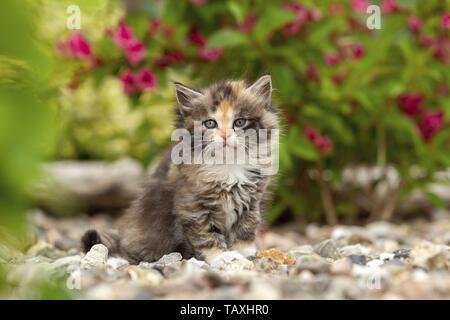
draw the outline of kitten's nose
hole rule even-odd
[[[223,140],[223,144],[226,145],[227,143],[227,139],[231,138],[229,137],[231,136],[227,133],[229,132],[223,131],[221,135]]]

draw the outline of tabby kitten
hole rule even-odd
[[[120,221],[118,231],[97,233],[94,229],[87,231],[82,239],[83,248],[87,252],[95,243],[103,243],[109,248],[110,253],[122,255],[134,264],[143,261],[153,262],[169,252],[180,252],[184,258],[195,257],[209,261],[225,250],[237,250],[247,255],[253,252],[256,228],[262,223],[263,206],[270,177],[262,173],[262,165],[255,163],[174,163],[174,145],[165,155],[146,183],[143,192]],[[180,83],[174,83],[178,102],[176,128],[186,130],[190,133],[194,133],[195,125],[200,123],[202,139],[200,146],[202,151],[210,150],[212,146],[221,146],[226,150],[236,150],[238,145],[244,145],[244,150],[248,153],[251,148],[247,140],[243,141],[239,136],[250,130],[271,129],[278,129],[278,121],[271,97],[272,90],[271,77],[266,74],[251,85],[244,81],[224,81],[199,91],[190,88]],[[190,143],[190,151],[199,146],[193,139]],[[268,141],[258,136],[257,145]]]

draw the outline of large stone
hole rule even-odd
[[[445,269],[450,270],[450,254],[449,247],[442,245],[436,245],[427,241],[423,241],[415,246],[412,250],[410,254],[410,262],[412,265],[428,269]]]
[[[81,262],[81,266],[86,269],[93,268],[103,268],[106,266],[106,262],[108,257],[108,251],[107,247],[102,244],[97,244],[93,246],[92,247],[86,255],[82,258]]]

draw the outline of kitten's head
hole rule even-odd
[[[262,129],[278,129],[278,123],[275,109],[272,103],[272,85],[270,75],[265,75],[252,84],[242,81],[225,81],[214,84],[201,90],[196,90],[179,83],[175,83],[176,96],[178,101],[178,114],[177,127],[187,129],[193,133],[194,123],[200,123],[207,142],[226,146],[236,146],[239,135],[249,129],[257,130]]]

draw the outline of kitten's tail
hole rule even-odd
[[[81,245],[83,252],[87,252],[96,244],[101,244],[105,245],[108,249],[109,254],[119,253],[119,235],[115,232],[99,232],[94,229],[90,229],[84,233],[81,239]]]

